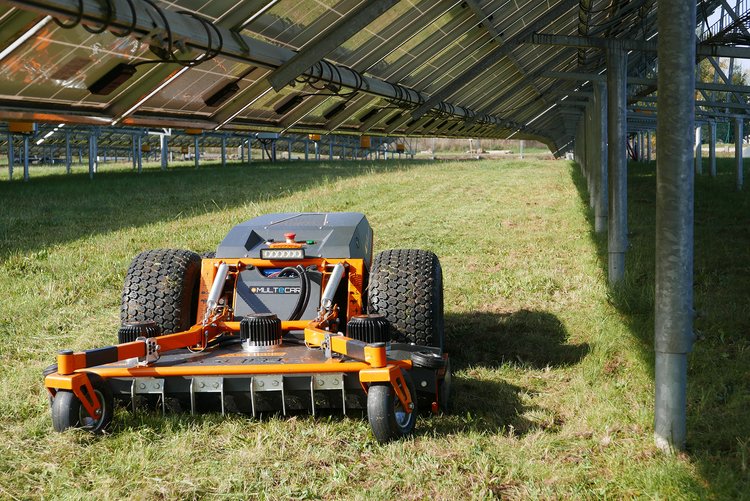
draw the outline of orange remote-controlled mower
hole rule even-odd
[[[432,252],[417,250],[386,250],[372,257],[373,234],[366,217],[358,213],[283,213],[257,217],[234,227],[212,255],[204,257],[186,250],[152,250],[136,255],[128,270],[122,295],[121,320],[117,345],[77,352],[60,351],[56,364],[45,370],[45,385],[51,397],[53,429],[82,428],[98,433],[112,422],[115,398],[133,407],[150,402],[166,410],[219,410],[257,414],[332,410],[365,409],[376,440],[386,442],[413,432],[419,406],[435,413],[448,405],[451,373],[444,341],[442,272],[438,259]]]

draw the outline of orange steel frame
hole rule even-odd
[[[158,367],[150,365],[142,365],[131,367],[96,367],[109,363],[146,356],[147,346],[145,341],[134,341],[96,350],[78,352],[62,351],[57,357],[58,371],[45,377],[45,386],[53,397],[59,389],[72,391],[79,399],[90,416],[96,417],[101,407],[86,373],[94,373],[104,378],[174,376],[279,374],[301,374],[335,372],[358,373],[361,386],[366,393],[370,383],[390,383],[406,412],[411,412],[412,396],[409,392],[402,371],[412,369],[411,360],[388,360],[384,345],[369,345],[327,330],[338,316],[337,307],[332,310],[321,318],[312,320],[282,321],[282,331],[304,329],[305,344],[313,348],[325,348],[328,343],[331,352],[347,356],[356,360],[348,361],[331,358],[322,363],[255,365],[234,366],[216,365]],[[203,351],[211,340],[223,333],[238,334],[241,323],[228,319],[233,316],[230,309],[224,306],[211,316],[206,316],[207,299],[220,263],[226,263],[230,269],[226,284],[221,297],[233,296],[240,271],[250,266],[262,268],[280,268],[299,265],[308,266],[315,265],[322,271],[325,283],[330,275],[327,269],[339,263],[344,264],[347,270],[347,301],[346,320],[362,313],[365,271],[364,260],[357,259],[306,258],[302,260],[220,259],[213,258],[202,261],[197,319],[204,319],[185,331],[160,336],[150,339],[157,345],[159,353],[185,348]],[[106,362],[89,363],[88,359],[92,351],[105,352],[109,357]]]

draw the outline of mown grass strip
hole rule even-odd
[[[741,411],[750,393],[744,366],[747,326],[747,259],[736,261],[747,253],[747,195],[731,193],[728,164],[717,181],[698,180],[696,300],[704,315],[697,324],[705,339],[697,345],[691,369],[689,454],[669,458],[656,452],[651,439],[653,385],[650,358],[650,290],[652,286],[653,171],[641,165],[631,169],[632,248],[626,287],[611,293],[605,285],[602,241],[591,234],[590,214],[579,195],[580,177],[571,162],[529,161],[263,164],[168,171],[101,173],[92,183],[82,174],[34,179],[29,183],[0,183],[0,390],[0,427],[5,438],[0,445],[0,497],[141,497],[332,498],[549,498],[656,497],[672,499],[740,497],[747,492],[748,420]],[[52,433],[40,373],[60,348],[86,348],[113,343],[118,322],[120,288],[129,259],[143,249],[165,247],[210,251],[234,224],[265,212],[296,211],[351,210],[366,212],[375,232],[376,250],[402,247],[430,249],[440,256],[445,276],[448,339],[456,370],[453,414],[420,420],[415,438],[385,446],[376,445],[362,417],[274,417],[161,415],[118,410],[111,435],[99,438],[76,432]]]

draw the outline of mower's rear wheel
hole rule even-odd
[[[396,395],[390,383],[374,383],[369,386],[367,397],[367,409],[368,419],[374,436],[379,443],[386,443],[410,434],[414,429],[417,417],[416,387],[409,373],[403,372],[404,378],[415,408],[407,412]]]
[[[164,334],[187,330],[196,320],[198,291],[201,262],[201,256],[188,250],[159,249],[142,252],[133,259],[127,273],[122,294],[121,311],[121,323],[126,324],[140,322],[155,322]]]
[[[380,252],[374,258],[368,286],[368,312],[384,315],[390,323],[393,341],[403,341],[420,345],[437,347],[444,351],[443,288],[441,267],[437,257],[434,253],[422,250],[407,250],[399,249]]]
[[[112,392],[108,384],[99,376],[95,374],[89,374],[90,381],[101,407],[101,412],[98,418],[92,418],[87,412],[79,399],[71,391],[59,390],[54,397],[51,410],[53,429],[58,432],[62,432],[70,428],[80,428],[100,435],[110,424],[113,416],[114,400]]]

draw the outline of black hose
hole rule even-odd
[[[292,321],[300,319],[306,308],[309,297],[309,278],[304,268],[298,267],[285,267],[276,275],[280,277],[286,272],[293,272],[300,278],[300,294],[296,304],[288,320]]]

